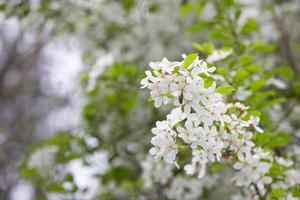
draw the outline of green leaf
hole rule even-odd
[[[263,67],[259,65],[251,64],[252,65],[247,65],[245,68],[246,70],[252,73],[258,73],[263,71]]]
[[[223,86],[219,86],[216,90],[216,92],[220,93],[221,94],[227,94],[231,92],[235,91],[235,88],[229,85],[221,85]]]
[[[226,77],[227,75],[228,77],[228,72],[229,74],[228,69],[219,67],[219,68],[216,69],[216,73]]]
[[[193,7],[193,4],[189,2],[189,3],[184,4],[180,9],[180,13],[183,15],[187,15]]]
[[[278,67],[276,71],[277,71],[277,74],[278,72],[281,76],[290,80],[293,78],[294,74],[294,73],[290,67],[286,66],[280,66],[282,67]]]
[[[291,188],[291,192],[293,197],[300,197],[300,185],[297,185]]]
[[[153,4],[149,6],[149,12],[152,12],[153,13],[158,11],[159,10],[159,6],[157,4]]]
[[[196,3],[195,7],[194,5],[194,10],[197,15],[200,15],[204,9],[205,5],[207,2],[203,1],[198,1],[198,3]]]
[[[278,163],[274,162],[269,170],[269,175],[273,177],[282,176],[284,175],[285,171]]]
[[[21,171],[21,175],[25,178],[30,179],[35,177],[35,175],[36,177],[38,173],[37,169],[33,168],[23,168]]]
[[[261,115],[261,114],[262,113],[257,110],[248,110],[248,111],[245,117],[245,120],[249,120],[251,116],[258,117],[262,116]]]
[[[286,197],[286,194],[284,189],[280,188],[272,188],[272,193],[274,197],[279,198]]]
[[[52,184],[47,186],[47,190],[51,192],[61,193],[66,192],[65,188],[61,185],[57,184]]]
[[[134,183],[130,181],[125,181],[121,183],[120,188],[127,190],[133,189],[134,187]]]
[[[198,44],[200,43],[193,43],[193,47],[202,52],[204,52],[208,54],[211,54],[212,53],[214,49],[214,45],[210,43]]]
[[[238,70],[235,75],[234,77],[234,81],[233,79],[234,83],[236,83],[238,85],[239,85],[243,84],[245,80],[249,78],[250,74],[245,70],[244,70],[240,69],[242,70]]]
[[[285,146],[290,142],[291,136],[283,132],[280,132],[278,133],[273,137],[271,139],[268,143],[268,147],[272,148],[277,147],[283,147]]]
[[[6,6],[4,3],[0,3],[0,12],[5,10]]]
[[[116,183],[120,184],[125,180],[132,180],[134,178],[133,175],[132,170],[131,172],[128,168],[122,167],[118,167],[110,169],[107,173],[102,176],[102,182],[105,184],[111,181],[115,181]]]
[[[270,141],[273,136],[273,134],[269,133],[264,133],[262,134],[257,134],[256,139],[256,144],[259,146],[263,146],[269,141]]]
[[[214,163],[210,168],[211,173],[214,174],[218,172],[223,169],[224,165],[222,163],[216,162],[218,163]]]
[[[254,59],[254,57],[250,55],[244,55],[240,57],[239,56],[239,61],[242,66],[245,66],[250,64]]]
[[[264,53],[268,53],[274,51],[276,47],[276,45],[272,44],[268,44],[261,40],[257,40],[259,41],[255,41],[252,45],[253,51],[258,52]]]
[[[256,91],[260,89],[265,85],[266,81],[262,79],[258,80],[256,80],[251,82],[249,85],[250,89],[253,89],[251,90]]]
[[[261,146],[270,147],[268,148],[282,147],[286,146],[289,142],[291,138],[290,135],[287,134],[283,132],[280,132],[275,134],[269,133],[258,134],[256,137],[256,141],[257,145]]]
[[[210,76],[208,76],[203,73],[201,75],[200,73],[200,77],[204,80],[204,86],[205,88],[209,88],[215,81],[215,79]]]
[[[202,20],[200,21],[194,25],[193,25],[188,28],[188,32],[193,33],[195,33],[201,31],[210,27],[211,26],[211,22],[207,21],[204,21]]]
[[[187,56],[184,60],[184,67],[187,68],[190,66],[197,57],[199,55],[196,53],[192,54],[191,54]]]
[[[255,20],[252,18],[248,18],[246,22],[243,26],[241,30],[241,34],[247,34],[259,31],[259,27],[256,21],[257,20]]]
[[[80,77],[80,80],[83,82],[87,82],[89,79],[89,74],[87,73],[82,73]]]
[[[135,0],[122,0],[121,3],[124,8],[128,10],[132,9],[135,5],[136,4]]]

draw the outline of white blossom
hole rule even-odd
[[[215,67],[210,67],[202,60],[197,57],[189,66],[185,66],[184,61],[178,62],[170,62],[165,58],[160,62],[150,63],[151,71],[146,71],[146,78],[141,81],[142,87],[149,89],[154,102],[155,107],[160,107],[161,105],[173,102],[174,108],[164,121],[158,121],[152,131],[154,135],[151,141],[153,146],[150,150],[150,154],[158,158],[161,157],[169,163],[176,163],[176,158],[181,147],[190,149],[192,152],[191,162],[184,165],[185,172],[190,175],[198,174],[198,178],[203,178],[205,174],[208,163],[217,161],[222,162],[223,153],[230,152],[237,156],[237,160],[233,167],[240,172],[232,179],[239,186],[250,186],[251,183],[255,183],[262,192],[267,184],[272,183],[272,178],[266,175],[271,167],[273,159],[271,155],[261,149],[256,147],[252,140],[253,136],[253,129],[262,134],[263,132],[259,125],[260,120],[259,117],[250,115],[250,117],[246,119],[248,107],[239,102],[231,103],[226,103],[220,93],[216,92],[217,85],[215,81],[211,83],[209,87],[205,87],[205,82],[201,74],[212,77]],[[234,108],[236,112],[229,113],[227,108]],[[188,57],[183,55],[184,59]]]
[[[143,161],[142,162],[142,176],[146,188],[150,188],[155,184],[159,183],[163,185],[167,183],[167,182],[173,175],[172,171],[173,169],[173,165],[165,163],[160,160],[151,158],[152,157],[148,157]]]
[[[43,147],[34,152],[30,157],[28,161],[28,166],[36,169],[42,174],[46,176],[51,175],[52,175],[54,166],[55,166],[56,154],[58,150],[58,147],[56,146],[46,146],[44,147]]]
[[[226,50],[214,50],[211,55],[208,56],[207,61],[209,63],[213,63],[224,59],[228,57],[232,52],[232,50],[224,51]]]

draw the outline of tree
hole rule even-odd
[[[44,1],[34,8],[25,2],[18,4],[7,3],[3,5],[6,15],[15,15],[31,26],[54,22],[52,32],[55,37],[71,34],[81,42],[83,51],[83,59],[91,67],[83,73],[81,79],[86,98],[86,103],[82,111],[83,125],[78,132],[70,133],[62,132],[38,145],[22,163],[21,174],[33,182],[39,190],[37,195],[41,198],[78,199],[213,199],[222,196],[228,199],[233,196],[242,199],[273,199],[298,198],[300,180],[299,167],[298,128],[297,110],[299,103],[299,70],[297,54],[299,47],[298,13],[299,5],[298,1],[250,1],[219,0],[207,1],[203,0],[187,1],[111,1],[69,1],[58,2]],[[75,173],[69,170],[71,162],[80,160],[87,165],[92,165],[90,157],[100,152],[106,152],[109,167],[104,171],[97,174],[98,188],[97,193],[91,194],[88,188],[81,188],[74,179]],[[160,62],[151,62],[144,79],[146,62],[160,59],[166,56],[178,61],[182,52],[188,53],[178,62],[172,62],[164,59]],[[139,89],[141,80],[143,86],[151,89],[150,106],[148,100],[148,92]],[[174,102],[174,106],[158,109],[161,105]],[[39,162],[45,156],[49,162],[44,165]],[[232,178],[237,187],[230,184]]]

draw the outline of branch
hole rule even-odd
[[[298,70],[295,59],[293,53],[290,43],[291,42],[290,37],[290,35],[287,28],[285,26],[283,19],[282,19],[275,13],[277,12],[273,10],[273,18],[278,30],[281,34],[281,42],[284,52],[283,52],[288,64],[296,74],[297,74],[299,70]]]
[[[259,199],[264,199],[264,198],[263,194],[262,196],[256,184],[253,184],[255,189],[256,194],[259,196]]]

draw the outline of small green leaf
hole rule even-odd
[[[294,74],[291,68],[287,66],[280,66],[282,67],[278,67],[276,71],[283,77],[289,79],[289,80],[293,78]]]
[[[228,69],[219,67],[219,68],[216,69],[216,73],[221,75],[224,76],[228,76],[228,72],[229,74]]]
[[[25,178],[30,179],[36,177],[38,173],[37,169],[33,168],[23,168],[21,171],[21,175]]]
[[[257,110],[248,110],[248,111],[245,117],[245,120],[249,120],[251,116],[258,117],[262,116],[261,115],[261,114],[262,113]]]
[[[260,89],[265,85],[266,81],[262,79],[258,80],[256,80],[251,82],[249,85],[250,89],[253,89],[251,90],[256,91]]]
[[[5,10],[6,6],[4,3],[0,3],[0,12]]]
[[[291,138],[290,135],[287,134],[283,132],[280,132],[275,134],[269,133],[258,134],[256,137],[256,141],[257,145],[261,146],[270,147],[268,148],[282,147],[286,146],[289,142]]]
[[[250,55],[244,55],[240,57],[239,56],[239,61],[242,66],[245,66],[250,64],[254,59],[254,57]]]
[[[291,188],[291,192],[293,197],[300,197],[300,185],[297,185]]]
[[[201,75],[200,73],[200,77],[204,80],[204,86],[205,88],[209,88],[215,81],[215,79],[210,76],[208,76],[203,73]]]
[[[273,134],[269,133],[265,133],[261,134],[258,134],[256,137],[256,144],[259,146],[263,146],[270,141],[273,136]]]
[[[216,90],[216,92],[220,93],[221,94],[227,94],[231,92],[235,91],[235,88],[229,85],[221,85],[223,86],[219,86]]]
[[[193,47],[202,52],[204,52],[208,54],[211,54],[212,53],[214,49],[214,45],[210,43],[198,44],[200,43],[193,43]]]
[[[277,198],[281,198],[286,196],[286,194],[284,190],[285,189],[279,188],[273,188],[272,191],[273,196]]]
[[[270,142],[268,143],[268,147],[272,148],[277,147],[283,147],[287,145],[290,141],[291,138],[290,135],[287,134],[283,132],[280,132],[275,135],[275,136],[271,138]]]
[[[264,42],[266,41],[259,40],[255,41],[252,45],[253,51],[264,53],[268,53],[274,51],[276,47],[276,45],[272,44],[268,44]]]
[[[57,184],[51,184],[53,185],[48,185],[47,188],[48,191],[52,192],[61,193],[66,192],[65,188],[61,185]]]
[[[196,53],[192,54],[191,54],[187,56],[184,60],[184,67],[187,68],[190,66],[197,57],[199,55]]]
[[[153,13],[158,11],[159,10],[159,6],[157,4],[153,4],[149,6],[149,12]]]
[[[183,15],[187,15],[191,10],[193,8],[193,4],[189,2],[189,3],[184,4],[180,9],[180,13]]]
[[[136,3],[135,0],[125,0],[121,1],[122,6],[127,10],[129,10],[133,8]]]
[[[214,163],[210,168],[211,173],[214,174],[218,172],[223,169],[224,165],[222,163],[216,162],[218,163]]]
[[[246,70],[252,73],[258,73],[263,71],[263,67],[259,65],[251,64],[252,65],[247,65],[245,68]]]
[[[243,34],[247,34],[259,31],[259,28],[257,22],[252,18],[248,18],[246,22],[243,26],[241,30],[242,35]]]
[[[204,21],[202,20],[197,23],[189,27],[188,30],[190,33],[195,33],[208,28],[211,26],[211,22],[209,21]]]
[[[81,77],[80,75],[80,80],[83,82],[87,82],[89,79],[89,74],[87,73],[82,73]]]
[[[114,181],[119,184],[126,180],[132,180],[134,178],[133,175],[132,171],[130,171],[130,169],[123,167],[116,167],[111,169],[102,176],[102,182],[105,184],[109,182],[110,181]]]
[[[246,70],[241,70],[243,69],[239,70],[238,70],[235,75],[234,77],[234,81],[233,79],[234,83],[236,83],[238,85],[240,85],[244,83],[244,81],[248,79],[250,75]]]
[[[285,171],[282,167],[282,166],[275,162],[274,162],[269,170],[269,175],[273,177],[282,176],[285,174]]]

